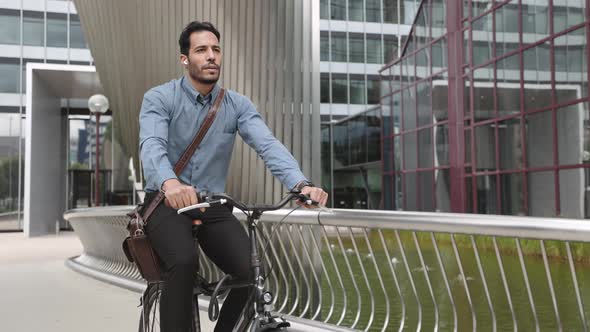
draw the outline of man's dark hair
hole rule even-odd
[[[180,53],[188,56],[189,52],[190,44],[190,37],[193,32],[204,31],[209,31],[215,35],[220,42],[220,34],[218,30],[209,22],[205,22],[193,21],[186,26],[183,30],[180,35],[179,41]]]

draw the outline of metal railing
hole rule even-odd
[[[335,210],[331,213],[297,210],[280,223],[289,210],[264,213],[260,225],[260,240],[268,275],[267,284],[275,294],[275,309],[279,312],[332,325],[367,331],[433,330],[442,331],[537,331],[541,329],[587,331],[590,314],[590,267],[587,260],[590,255],[590,222],[583,220],[462,214],[351,210]],[[126,261],[119,246],[126,233],[124,214],[130,207],[74,210],[64,214],[80,237],[85,250],[78,260],[83,264],[129,278],[140,279],[134,267]],[[220,278],[223,274],[201,253],[201,274],[212,280]],[[244,222],[243,213],[234,214]]]

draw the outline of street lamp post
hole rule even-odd
[[[99,193],[100,193],[99,188],[99,133],[100,115],[105,113],[109,107],[109,100],[103,95],[97,94],[90,97],[88,101],[88,106],[91,112],[96,115],[96,135],[95,139],[96,143],[95,166],[95,206],[99,206],[100,202]]]

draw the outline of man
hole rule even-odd
[[[140,114],[140,152],[146,180],[146,207],[161,189],[165,194],[165,202],[156,209],[147,224],[147,236],[164,264],[166,282],[161,297],[161,330],[165,332],[190,332],[193,275],[197,254],[194,250],[191,230],[193,219],[203,220],[198,237],[199,245],[212,261],[226,273],[239,278],[247,278],[250,273],[249,258],[249,242],[246,233],[228,207],[220,206],[196,212],[193,218],[177,214],[176,210],[198,202],[195,189],[223,193],[236,132],[259,154],[273,174],[289,189],[295,188],[324,205],[327,199],[327,193],[311,184],[302,173],[296,161],[288,151],[272,134],[249,99],[233,91],[227,91],[208,133],[180,176],[175,175],[173,167],[196,133],[221,89],[217,82],[221,71],[222,53],[220,45],[220,34],[211,23],[194,21],[186,26],[179,37],[180,61],[187,73],[182,77],[151,89],[144,96]],[[232,289],[225,301],[215,331],[231,331],[245,303],[249,289]]]

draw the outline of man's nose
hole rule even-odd
[[[212,49],[208,49],[207,54],[207,60],[210,61],[215,59],[215,54]]]

